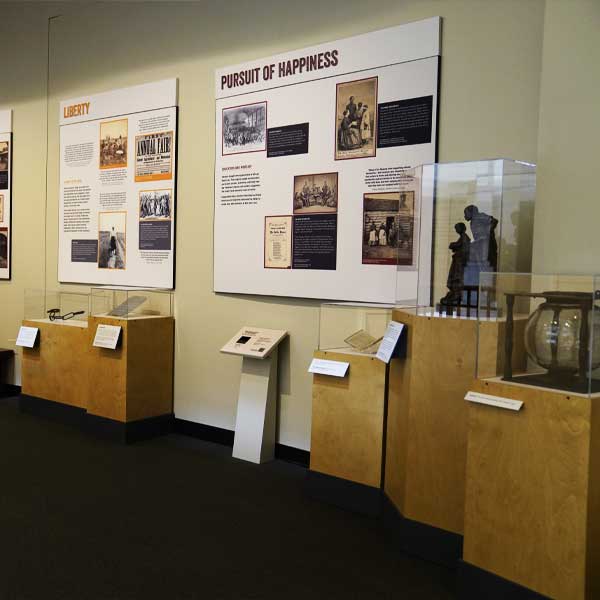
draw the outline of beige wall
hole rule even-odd
[[[545,14],[538,153],[538,191],[534,243],[534,269],[539,272],[553,272],[600,273],[600,187],[597,179],[600,162],[600,0],[547,0]]]
[[[302,3],[233,0],[217,3],[187,3],[29,4],[3,3],[0,34],[6,52],[0,89],[0,106],[15,108],[13,283],[0,283],[0,346],[11,346],[23,312],[23,288],[34,286],[56,288],[58,223],[58,100],[169,77],[179,77],[180,101],[176,311],[177,325],[175,380],[177,417],[233,429],[240,368],[239,359],[219,354],[218,349],[234,331],[245,323],[290,330],[281,359],[281,399],[279,442],[308,450],[310,442],[311,377],[305,372],[318,341],[319,303],[305,300],[216,295],[212,291],[212,238],[214,118],[213,69],[320,42],[437,15],[443,16],[443,48],[439,134],[439,159],[445,161],[504,156],[537,161],[539,104],[544,18],[544,0],[381,0],[367,3],[362,0],[306,0]],[[50,25],[48,160],[48,176],[46,182],[46,18],[60,14]]]

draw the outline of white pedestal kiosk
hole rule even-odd
[[[222,348],[221,352],[242,356],[242,370],[237,410],[233,457],[260,464],[274,459],[276,429],[278,345],[287,335],[287,331],[248,327],[244,327]]]

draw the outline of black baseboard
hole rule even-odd
[[[84,419],[84,426],[85,430],[98,436],[126,444],[135,443],[171,433],[173,427],[174,415],[168,414],[134,421],[122,422],[86,413]]]
[[[205,441],[233,447],[234,442],[235,432],[231,430],[189,421],[182,419],[174,418],[173,432]],[[275,448],[275,459],[282,460],[288,462],[295,463],[307,468],[310,462],[310,453],[307,451],[276,443]]]
[[[0,383],[0,398],[7,397],[12,397],[19,396],[21,392],[21,386],[9,384]]]
[[[383,504],[383,525],[389,538],[401,551],[457,570],[462,555],[463,539],[461,535],[403,517],[388,497],[384,495]]]
[[[85,409],[48,400],[29,395],[21,394],[19,398],[19,410],[24,413],[61,423],[77,427],[83,426],[83,420],[86,413]]]
[[[458,582],[459,599],[464,600],[480,600],[484,598],[487,600],[506,600],[508,597],[511,600],[550,600],[550,598],[513,582],[507,580],[497,575],[477,567],[461,560],[459,563]]]
[[[193,437],[205,441],[233,447],[234,439],[234,431],[181,419],[175,417],[172,432]]]
[[[305,482],[305,492],[312,498],[357,513],[372,517],[380,517],[382,508],[382,494],[380,489],[317,472],[312,470],[308,470]]]

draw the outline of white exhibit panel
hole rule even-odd
[[[11,278],[12,243],[12,209],[11,202],[12,180],[12,110],[0,110],[0,280],[7,280]]]
[[[224,353],[245,356],[261,360],[267,358],[287,335],[287,331],[283,330],[276,330],[246,326],[237,332],[235,336],[224,345],[220,351]]]
[[[214,251],[214,291],[371,302],[395,302],[397,298],[416,299],[419,235],[422,243],[431,237],[431,226],[421,223],[420,183],[414,177],[415,167],[436,160],[437,110],[441,21],[439,17],[327,43],[216,71],[216,137]]]
[[[63,282],[173,289],[174,285],[177,148],[177,79],[171,79],[64,101],[60,103],[60,190],[58,279]]]

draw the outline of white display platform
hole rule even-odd
[[[233,457],[260,464],[274,459],[276,429],[278,345],[287,335],[287,331],[244,327],[220,350],[224,353],[243,356],[236,420]]]

